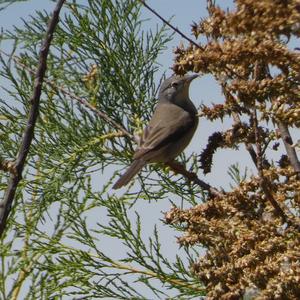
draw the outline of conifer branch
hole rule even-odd
[[[0,205],[0,237],[1,237],[5,229],[7,221],[19,182],[22,178],[22,173],[26,160],[34,135],[34,130],[39,112],[39,105],[43,82],[47,65],[47,58],[54,31],[59,20],[59,14],[65,0],[58,0],[57,4],[50,19],[43,43],[40,51],[38,67],[36,73],[32,98],[30,100],[31,106],[26,126],[14,167],[16,171],[16,174],[11,174],[7,188],[3,199]]]

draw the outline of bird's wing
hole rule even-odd
[[[164,104],[158,104],[158,105],[148,125],[144,130],[140,146],[136,150],[134,155],[134,159],[139,159],[145,154],[154,149],[158,149],[168,143],[174,139],[177,140],[189,130],[193,125],[195,121],[193,116],[188,112],[184,110],[179,106],[168,103]]]

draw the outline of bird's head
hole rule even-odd
[[[187,75],[187,74],[183,76],[175,75],[174,75],[165,80],[162,84],[159,91],[159,101],[165,101],[173,103],[177,105],[182,106],[184,102],[189,100],[189,88],[191,81],[199,76],[198,74]]]

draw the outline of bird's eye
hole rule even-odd
[[[172,87],[177,88],[178,86],[178,82],[173,82],[171,85]]]

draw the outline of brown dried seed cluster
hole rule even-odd
[[[185,234],[177,240],[182,245],[188,245],[201,244],[208,248],[207,254],[191,267],[202,282],[206,284],[208,291],[208,299],[238,299],[244,295],[249,287],[254,287],[259,290],[259,299],[272,299],[275,293],[280,299],[297,299],[295,295],[299,295],[300,289],[300,233],[281,224],[281,220],[274,213],[274,209],[266,199],[260,188],[258,176],[242,183],[238,188],[220,198],[216,198],[187,210],[183,210],[175,207],[165,215],[166,221],[170,223],[185,224]],[[291,167],[285,168],[270,168],[265,173],[267,180],[272,183],[272,191],[277,202],[283,204],[288,201],[293,209],[299,208],[300,183]],[[283,298],[290,293],[291,298]],[[290,194],[289,201],[285,195]]]
[[[289,48],[288,41],[300,37],[300,0],[236,0],[234,11],[225,11],[209,1],[209,16],[198,24],[193,24],[192,31],[196,38],[205,37],[206,43],[198,47],[191,45],[185,47],[181,44],[175,51],[175,63],[173,68],[176,73],[183,74],[189,71],[212,74],[220,84],[224,94],[224,103],[210,106],[202,106],[200,116],[212,121],[225,118],[232,119],[232,126],[228,130],[212,134],[200,157],[201,166],[205,173],[210,172],[214,153],[220,148],[237,148],[241,143],[245,145],[258,169],[260,175],[243,182],[234,190],[225,194],[222,198],[215,198],[187,210],[174,208],[165,215],[166,221],[170,223],[184,224],[185,234],[177,240],[183,246],[199,244],[207,248],[206,255],[191,267],[207,288],[207,299],[239,299],[252,293],[252,299],[300,299],[300,234],[297,228],[283,223],[270,199],[270,195],[293,224],[299,224],[300,206],[300,182],[296,172],[295,162],[289,157],[291,151],[283,152],[276,169],[273,162],[267,164],[266,149],[270,149],[269,142],[280,139],[281,135],[276,133],[279,124],[289,127],[300,127],[300,51]],[[274,151],[279,149],[278,143],[273,146]],[[262,182],[268,186],[268,191],[263,187]],[[276,128],[268,127],[269,123]]]
[[[216,151],[220,148],[233,148],[240,143],[248,143],[254,141],[254,135],[252,131],[247,124],[243,123],[237,123],[232,126],[232,128],[224,132],[215,132],[209,137],[207,145],[200,155],[199,161],[200,161],[204,174],[209,173],[211,169],[213,161],[213,156]],[[265,138],[267,134],[261,129],[262,133],[261,136]]]
[[[226,13],[218,7],[210,7],[210,13],[211,17],[203,21],[197,26],[193,25],[193,32],[195,36],[208,33],[218,38],[221,37],[230,37],[234,35],[245,34],[250,34],[257,36],[272,36],[277,37],[283,35],[289,36],[292,34],[298,36],[300,35],[299,21],[300,13],[300,3],[298,0],[290,1],[272,0],[256,1],[236,0],[236,10],[232,12]]]
[[[300,1],[274,1],[269,0],[259,1],[236,1],[236,11],[227,13],[217,7],[210,8],[210,17],[204,20],[197,25],[193,25],[192,30],[195,36],[204,35],[208,38],[208,43],[199,48],[192,46],[185,48],[182,45],[175,50],[176,59],[173,68],[176,73],[181,74],[191,71],[202,73],[211,73],[219,80],[226,81],[228,90],[237,97],[241,105],[253,105],[253,99],[261,102],[279,97],[283,98],[286,104],[292,105],[298,103],[287,116],[283,116],[284,121],[289,120],[298,128],[299,124],[296,120],[299,114],[300,93],[299,89],[300,77],[300,52],[291,50],[282,40],[286,36],[286,40],[293,35],[299,36],[300,30]],[[256,62],[280,70],[272,77],[266,76],[259,79],[252,74]]]

